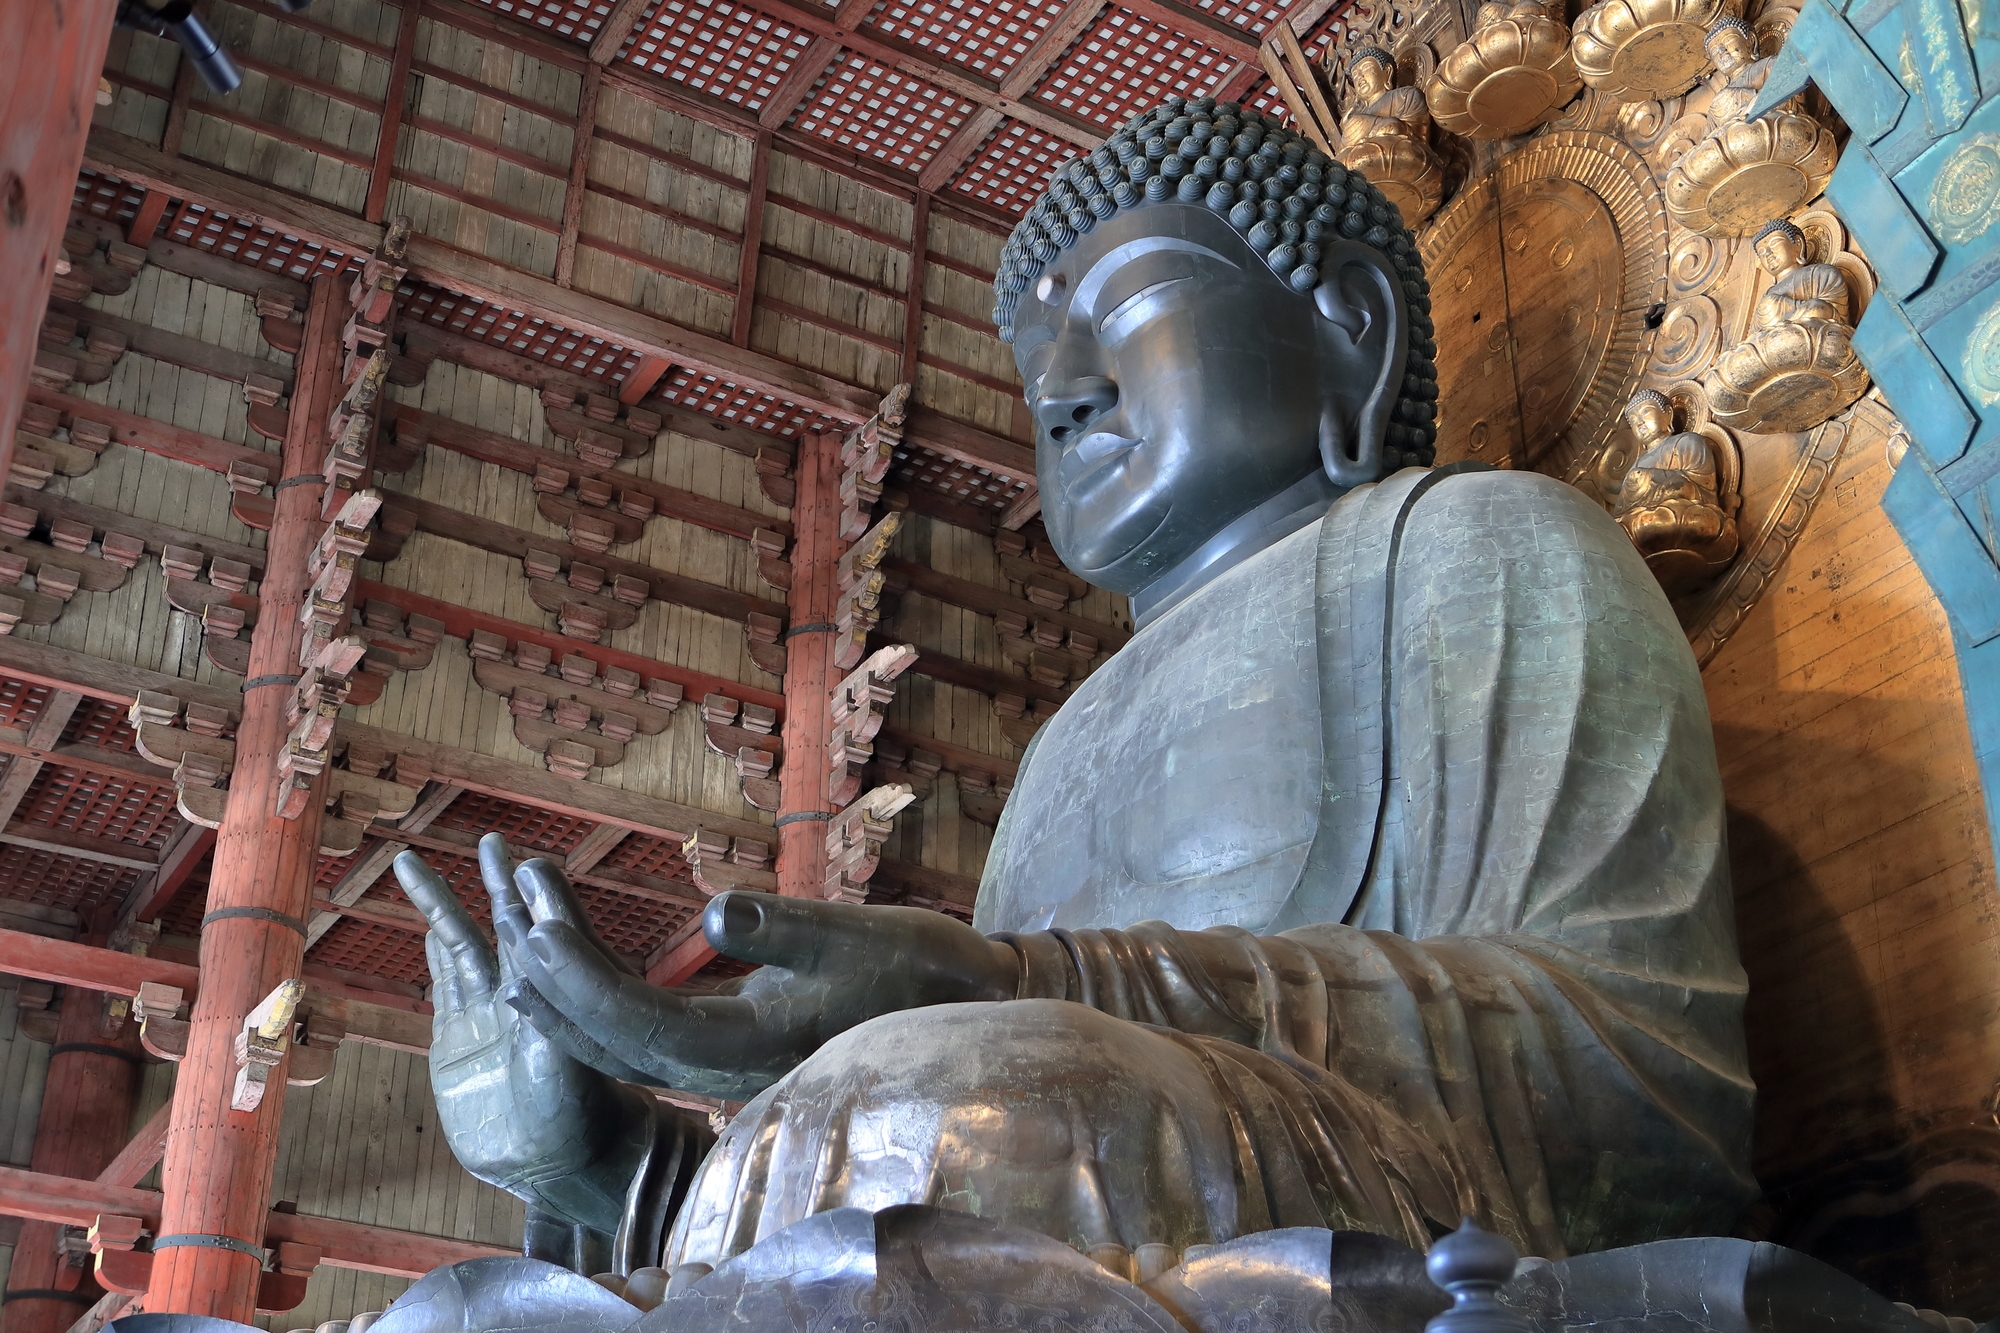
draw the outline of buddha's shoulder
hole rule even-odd
[[[1460,546],[1488,549],[1516,547],[1529,536],[1538,547],[1556,541],[1593,549],[1629,547],[1629,541],[1602,507],[1577,488],[1540,472],[1489,468],[1437,469],[1412,489],[1402,540],[1406,547],[1413,539],[1428,548]]]

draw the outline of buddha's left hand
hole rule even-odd
[[[540,1003],[522,1011],[539,1029],[557,1025],[585,1039],[564,1044],[608,1073],[717,1096],[745,1099],[773,1083],[833,1036],[881,1014],[933,1004],[1014,999],[1019,967],[1014,950],[943,914],[916,908],[846,904],[741,891],[722,892],[706,904],[703,935],[720,954],[762,965],[734,994],[703,994],[655,986],[632,974],[598,939],[562,870],[539,858],[521,864],[514,874],[533,926],[501,940]]]

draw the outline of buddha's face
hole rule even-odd
[[[1039,483],[1046,526],[1064,563],[1093,584],[1127,594],[1142,590],[1231,522],[1321,468],[1324,444],[1338,457],[1379,460],[1382,433],[1402,378],[1407,314],[1381,254],[1351,241],[1325,246],[1317,294],[1293,292],[1225,219],[1203,207],[1167,203],[1118,212],[1060,255],[1023,296],[1015,317],[1015,352],[1036,426]]]
[[[1705,43],[1708,54],[1717,67],[1727,74],[1732,74],[1752,63],[1755,58],[1754,46],[1747,35],[1732,26],[1711,35]]]
[[[1357,101],[1370,101],[1389,90],[1393,73],[1378,60],[1371,58],[1357,62],[1352,69],[1351,77]]]
[[[1626,420],[1633,434],[1642,445],[1662,439],[1672,431],[1672,421],[1668,410],[1653,402],[1647,401],[1630,406],[1627,411]]]
[[[1801,258],[1801,249],[1796,239],[1785,231],[1773,231],[1755,243],[1755,254],[1767,272],[1773,275],[1781,275],[1798,266]]]

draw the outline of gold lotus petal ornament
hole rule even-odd
[[[1664,189],[1668,211],[1677,224],[1713,237],[1748,235],[1770,218],[1788,215],[1824,190],[1839,156],[1833,134],[1808,116],[1780,110],[1754,120],[1720,125],[1669,170]]]
[[[1481,24],[1470,37],[1453,49],[1426,82],[1424,90],[1436,123],[1443,130],[1473,138],[1494,139],[1521,135],[1550,119],[1579,92],[1582,87],[1571,51],[1570,34],[1562,25],[1546,17],[1538,4],[1518,4]]]
[[[1442,166],[1436,154],[1423,144],[1401,134],[1366,138],[1338,153],[1340,163],[1358,172],[1400,211],[1405,225],[1413,228],[1429,218],[1441,203],[1443,186]]]
[[[1605,0],[1583,11],[1574,25],[1571,49],[1577,72],[1583,82],[1619,103],[1663,99],[1685,92],[1710,64],[1703,44],[1710,25],[1725,12],[1723,0]]]

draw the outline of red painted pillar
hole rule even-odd
[[[830,812],[828,747],[832,730],[830,707],[833,688],[843,674],[833,664],[834,622],[838,593],[841,434],[832,433],[803,437],[795,463],[793,579],[788,598],[789,624],[784,691],[786,700],[777,857],[780,893],[817,899],[824,896],[827,859],[825,840]]]
[[[116,8],[109,0],[11,0],[4,6],[6,41],[0,44],[0,273],[7,274],[8,298],[0,303],[0,482],[6,479],[43,315],[49,297]]]
[[[125,1145],[139,1079],[136,1024],[127,1019],[113,1036],[105,1033],[108,995],[71,985],[64,990],[30,1165],[34,1171],[92,1181]],[[62,1333],[102,1294],[88,1272],[68,1268],[56,1251],[61,1228],[52,1222],[26,1221],[22,1226],[9,1275],[6,1305],[0,1313],[0,1333]]]
[[[230,1109],[237,1067],[235,1044],[247,1014],[281,982],[300,975],[324,805],[322,773],[303,816],[286,820],[275,813],[281,783],[278,765],[290,728],[286,710],[299,674],[300,610],[309,584],[308,559],[325,526],[320,513],[327,416],[342,393],[340,333],[349,311],[343,285],[323,276],[314,283],[295,383],[245,689],[226,814],[218,834],[200,948],[201,981],[177,1088],[163,1168],[163,1214],[145,1309],[154,1313],[189,1313],[252,1322],[283,1101],[282,1067],[272,1071],[270,1090],[254,1113]]]

